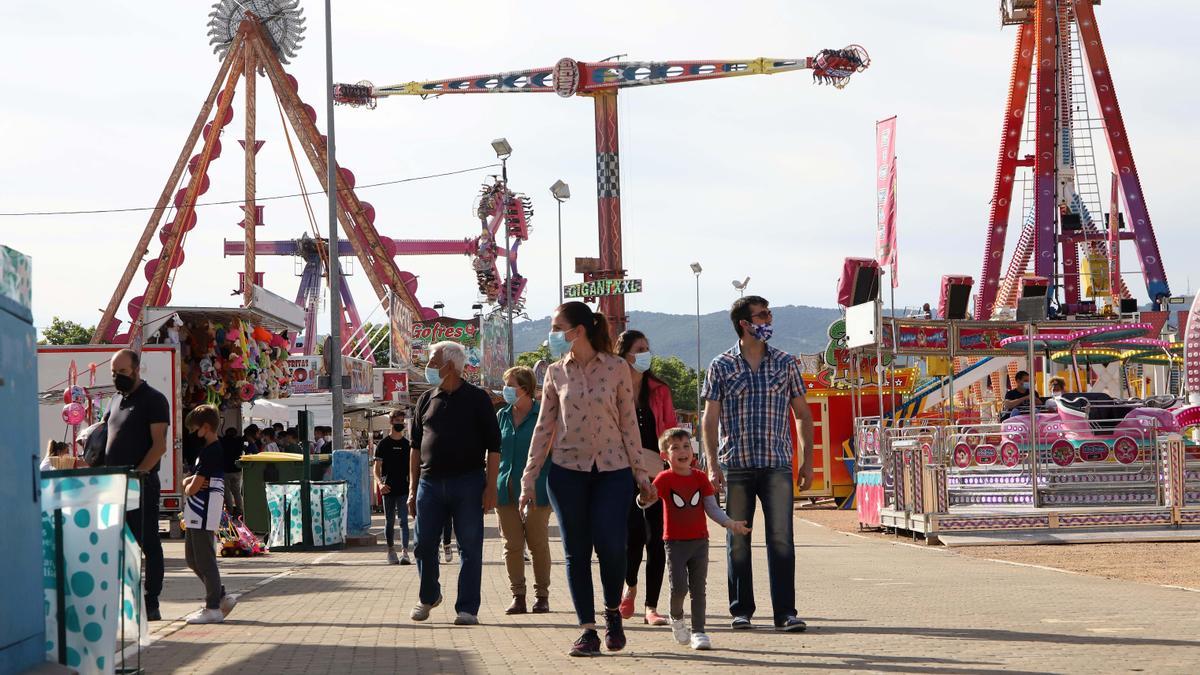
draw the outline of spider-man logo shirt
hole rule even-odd
[[[664,531],[663,540],[668,541],[677,541],[709,538],[703,501],[705,497],[714,495],[714,490],[705,473],[695,470],[686,476],[677,474],[669,469],[660,473],[653,481],[663,505]]]

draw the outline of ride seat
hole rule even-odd
[[[1109,394],[1098,392],[1067,393],[1061,397],[1058,405],[1061,419],[1065,421],[1078,421],[1087,420],[1092,431],[1099,435],[1111,435],[1116,427],[1137,405],[1119,403]]]

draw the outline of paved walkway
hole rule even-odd
[[[141,654],[148,673],[448,673],[559,672],[576,668],[592,672],[672,673],[726,672],[730,669],[937,673],[1200,672],[1200,594],[975,559],[944,551],[842,534],[797,519],[799,605],[810,626],[807,634],[783,635],[764,629],[733,633],[726,622],[723,541],[714,536],[709,579],[709,622],[714,651],[697,653],[672,642],[669,629],[629,625],[629,647],[617,655],[585,660],[564,655],[575,635],[559,545],[556,539],[550,615],[504,616],[509,597],[495,518],[488,517],[480,627],[453,627],[452,591],[426,624],[411,623],[407,614],[416,600],[416,566],[386,566],[382,547],[317,554],[274,554],[258,559],[222,559],[222,572],[230,590],[250,590],[224,625],[187,626],[178,621],[154,625],[155,643]],[[179,617],[198,606],[202,586],[183,565],[181,543],[167,545],[168,571],[164,616]],[[770,626],[766,585],[759,582],[760,625]],[[765,551],[756,532],[755,569],[765,583]],[[453,590],[457,567],[443,568],[443,583]]]

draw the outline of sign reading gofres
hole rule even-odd
[[[428,363],[430,357],[429,348],[437,342],[450,341],[462,344],[467,358],[464,373],[465,379],[475,384],[479,384],[479,371],[482,358],[480,344],[480,322],[478,318],[467,320],[444,317],[439,317],[433,320],[412,322],[412,364],[422,370]]]
[[[642,279],[599,279],[586,282],[564,286],[564,297],[571,298],[581,298],[611,296],[633,293],[638,293],[642,291]]]

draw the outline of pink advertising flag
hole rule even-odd
[[[898,286],[897,271],[896,224],[896,157],[895,150],[896,128],[896,116],[876,123],[877,210],[876,259],[882,265],[890,265],[893,287]]]

